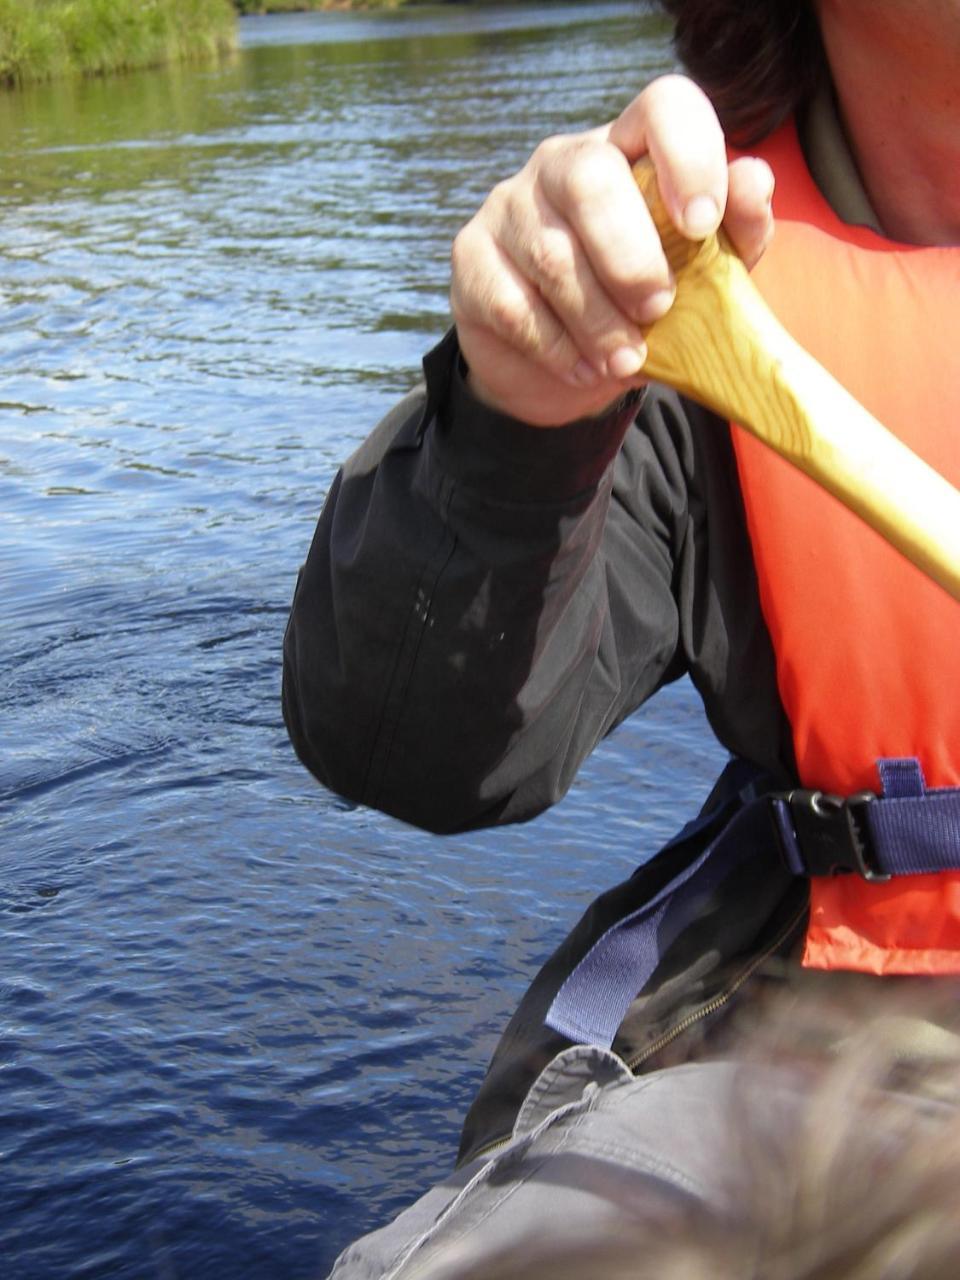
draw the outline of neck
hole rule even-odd
[[[843,123],[867,193],[886,234],[897,241],[922,245],[960,245],[960,30],[960,7],[952,0],[817,0],[817,11]]]

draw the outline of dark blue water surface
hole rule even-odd
[[[419,357],[445,329],[448,241],[494,180],[517,166],[544,133],[607,119],[669,58],[661,22],[629,3],[476,11],[447,6],[397,16],[317,15],[249,21],[239,57],[216,70],[171,70],[0,97],[0,582],[0,930],[0,1273],[4,1277],[320,1277],[349,1239],[383,1221],[450,1166],[460,1119],[501,1026],[531,974],[594,893],[620,878],[691,810],[716,772],[718,755],[689,686],[669,690],[601,747],[558,809],[525,827],[440,840],[335,799],[303,773],[287,744],[279,712],[280,642],[295,575],[335,466],[417,376]]]

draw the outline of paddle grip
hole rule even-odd
[[[649,210],[660,238],[667,261],[675,274],[684,269],[699,252],[703,241],[691,240],[678,230],[670,216],[660,191],[655,166],[649,156],[644,156],[632,166],[633,176]]]

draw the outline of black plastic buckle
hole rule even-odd
[[[798,845],[809,876],[857,873],[869,882],[887,882],[891,876],[879,870],[866,813],[867,808],[878,798],[867,790],[847,797],[811,790],[795,790],[786,797]]]

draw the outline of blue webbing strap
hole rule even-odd
[[[858,830],[864,845],[862,860],[868,866],[871,878],[931,873],[960,868],[960,788],[927,789],[919,761],[911,758],[878,760],[878,767],[883,793],[880,799],[867,793],[845,800],[808,791],[773,797],[770,802],[784,860],[795,875],[829,874],[832,844],[816,845],[818,819],[808,816],[821,808],[832,829],[823,836],[846,832],[848,839]],[[803,832],[815,839],[804,847]],[[855,869],[841,861],[835,869]],[[837,845],[837,854],[842,854],[842,842]],[[803,811],[796,808],[803,797]]]
[[[883,874],[894,875],[919,874],[960,869],[960,788],[927,789],[920,764],[917,759],[883,759],[878,764],[883,791],[883,800],[866,806],[865,815],[872,842],[874,862]]]
[[[565,980],[544,1019],[549,1027],[577,1043],[593,1044],[609,1048],[632,1000],[652,976],[664,951],[698,916],[708,895],[739,862],[770,841],[769,811],[763,800],[755,800],[740,810],[698,857],[648,902],[605,932]]]
[[[772,814],[784,859],[795,875],[811,874],[792,819],[789,798],[768,795],[755,800],[744,794],[745,804],[696,859],[643,906],[606,931],[564,981],[547,1014],[546,1025],[575,1042],[610,1047],[630,1004],[651,978],[664,952],[695,919],[709,894],[748,855],[773,842]],[[927,790],[918,760],[886,759],[877,762],[884,796],[857,797],[857,821],[867,826],[870,869],[881,877],[960,869],[960,788]],[[843,805],[839,797],[825,797]]]

